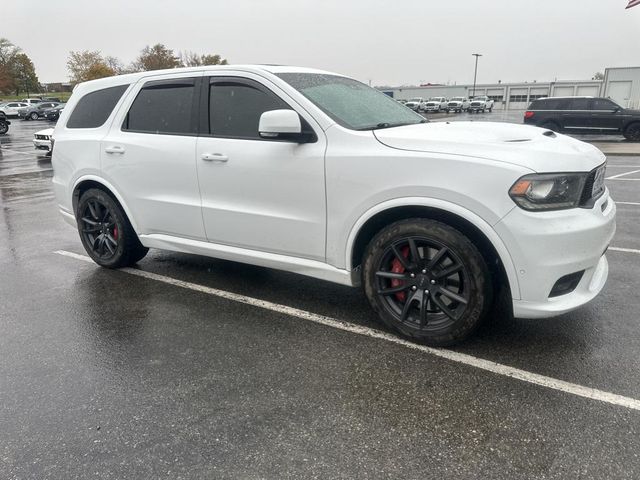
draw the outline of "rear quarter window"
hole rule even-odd
[[[129,85],[120,85],[91,92],[82,97],[72,112],[66,125],[67,128],[96,128],[103,125],[124,93],[127,89]]]

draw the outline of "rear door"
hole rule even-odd
[[[593,133],[590,104],[590,99],[586,98],[574,98],[569,100],[569,103],[566,110],[561,115],[563,125],[562,126],[569,133]]]
[[[140,234],[163,234],[199,240],[205,240],[201,211],[201,203],[195,161],[195,152],[197,140],[197,125],[200,73],[184,73],[159,76],[141,80],[130,93],[120,109],[107,136],[101,143],[101,152],[103,176],[115,186],[124,198],[136,222]]]
[[[203,78],[201,133],[197,147],[197,162],[202,200],[202,212],[208,240],[214,243],[323,261],[325,260],[325,241],[326,207],[324,173],[325,136],[318,124],[289,97],[266,79],[249,73],[232,76],[226,73]],[[261,138],[258,132],[259,119],[263,112],[278,109],[293,109],[299,114],[304,128],[313,130],[318,138],[310,143]]]

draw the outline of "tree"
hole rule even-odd
[[[20,48],[16,46],[6,38],[0,38],[0,92],[7,93],[14,91],[16,87],[16,80],[15,75],[16,71],[15,66],[16,56],[21,52]]]
[[[115,75],[119,73],[117,69],[122,66],[120,61],[114,57],[103,57],[100,51],[70,51],[67,67],[70,73],[70,78],[73,83],[77,83],[86,81]]]
[[[604,74],[601,72],[596,72],[593,77],[593,80],[604,80]]]
[[[200,55],[196,53],[190,51],[180,52],[179,58],[182,66],[189,67],[199,66],[206,65],[226,65],[228,64],[226,59],[222,59],[220,55],[214,54],[206,54]]]
[[[30,92],[36,92],[40,91],[40,86],[37,75],[36,75],[34,66],[30,58],[24,53],[18,53],[14,58],[12,64],[13,72],[13,76],[15,83],[15,87],[16,93],[20,93],[20,91],[24,91],[28,94]]]
[[[141,52],[139,56],[133,65],[136,70],[142,71],[146,71],[175,68],[181,66],[180,60],[175,56],[173,51],[162,44],[157,44],[153,46],[146,46]]]

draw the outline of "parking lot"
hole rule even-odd
[[[607,185],[618,205],[618,229],[608,254],[610,274],[605,290],[591,304],[562,317],[543,320],[512,319],[499,308],[475,338],[454,349],[434,350],[399,340],[380,326],[361,291],[283,272],[184,254],[153,250],[135,269],[105,270],[88,261],[76,231],[64,224],[56,209],[51,186],[51,161],[32,147],[32,133],[50,126],[47,121],[13,121],[8,135],[0,136],[0,290],[3,300],[0,304],[0,396],[0,479],[111,478],[439,478],[636,479],[640,477],[640,267],[640,156],[608,157]],[[473,119],[519,121],[513,112],[473,115]],[[468,114],[432,117],[443,121],[466,118]]]

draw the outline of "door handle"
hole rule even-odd
[[[105,148],[105,152],[109,154],[121,154],[125,153],[125,149],[123,147],[119,146],[110,146]]]
[[[229,161],[228,160],[228,156],[223,154],[217,153],[205,153],[201,155],[201,158],[206,161],[225,162]]]

